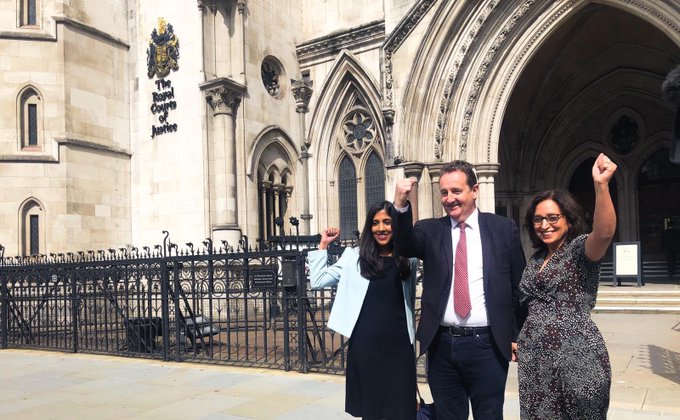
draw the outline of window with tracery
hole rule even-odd
[[[639,126],[629,115],[622,115],[611,129],[610,137],[610,141],[614,149],[620,154],[624,155],[629,153],[640,138]]]
[[[344,123],[344,133],[345,131],[344,142],[340,145],[348,152],[352,154],[358,154],[363,152],[370,147],[376,137],[376,130],[374,120],[363,107],[358,107],[347,113]]]
[[[350,239],[355,237],[355,233],[358,229],[357,220],[357,180],[356,171],[354,165],[348,156],[345,156],[340,163],[338,176],[340,215],[340,223],[341,239]]]
[[[367,211],[372,205],[385,199],[385,176],[383,164],[382,162],[376,153],[371,153],[366,164],[365,175],[365,185],[366,207]]]
[[[364,106],[359,103],[346,113],[343,120],[341,134],[338,140],[340,146],[343,151],[338,170],[339,213],[341,234],[341,239],[356,239],[356,234],[363,228],[363,219],[369,207],[377,202],[385,200],[385,171],[383,162],[379,154],[380,147],[378,131],[375,120]]]

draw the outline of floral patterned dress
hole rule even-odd
[[[590,311],[595,304],[600,272],[600,262],[589,261],[585,253],[585,241],[588,235],[580,235],[558,249],[545,266],[541,268],[547,252],[543,249],[533,255],[524,272],[520,285],[522,301],[528,308],[528,315],[518,338],[518,357],[520,409],[522,419],[606,419],[609,402],[611,371],[608,354],[603,338],[590,316]]]

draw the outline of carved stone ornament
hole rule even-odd
[[[373,117],[363,108],[354,108],[347,113],[343,125],[344,136],[341,145],[346,151],[355,155],[361,154],[364,151],[373,143],[376,138],[376,125]]]
[[[179,41],[174,32],[172,25],[165,22],[164,18],[158,18],[158,29],[154,28],[151,34],[151,40],[147,52],[147,59],[148,77],[151,78],[155,76],[162,78],[168,75],[170,71],[178,69],[179,51]]]
[[[225,78],[218,78],[203,83],[199,86],[203,92],[209,105],[213,111],[213,115],[227,114],[235,116],[242,97],[246,90],[245,86],[241,85],[233,80]]]
[[[321,59],[335,56],[339,50],[346,49],[352,51],[360,47],[364,47],[371,44],[378,46],[384,41],[385,35],[385,22],[382,20],[368,23],[345,31],[334,33],[299,44],[296,48],[298,60],[301,65]]]
[[[611,129],[611,133],[610,142],[618,154],[625,155],[630,153],[634,145],[639,139],[639,125],[627,115],[622,115]]]
[[[308,113],[308,107],[313,91],[312,87],[314,83],[311,81],[307,82],[303,80],[299,80],[291,79],[291,83],[292,85],[291,89],[295,99],[296,103],[296,111],[299,113]]]
[[[394,108],[393,95],[393,80],[392,57],[393,54],[424,17],[435,2],[435,0],[418,0],[414,6],[409,10],[404,19],[402,19],[386,40],[382,48],[383,52],[383,77],[384,83],[383,102],[383,106],[389,108]]]
[[[498,0],[495,0],[488,3],[479,13],[477,17],[476,24],[471,27],[462,46],[458,50],[451,69],[447,77],[442,98],[440,103],[435,132],[435,141],[434,152],[436,161],[441,162],[443,157],[443,145],[447,140],[445,134],[447,130],[448,116],[452,101],[455,95],[456,81],[459,71],[462,65],[468,58],[472,44],[477,41],[477,36],[498,4]],[[467,137],[461,138],[460,151],[460,158],[465,159],[467,144]]]

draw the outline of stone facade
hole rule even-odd
[[[244,235],[253,240],[296,231],[289,218],[299,218],[300,234],[312,234],[329,225],[339,225],[348,237],[362,224],[368,204],[391,196],[396,178],[418,176],[420,217],[439,216],[438,171],[443,162],[463,157],[476,165],[480,184],[479,208],[521,220],[528,198],[537,190],[551,187],[570,188],[589,206],[587,187],[579,180],[589,160],[602,150],[619,162],[615,192],[620,221],[617,240],[641,240],[653,249],[660,219],[680,219],[680,198],[671,198],[662,212],[643,207],[661,184],[680,190],[679,168],[659,163],[659,152],[669,147],[674,109],[661,98],[660,85],[668,71],[680,63],[680,5],[674,0],[551,1],[500,1],[386,0],[378,2],[289,0],[232,0],[93,2],[70,0],[0,0],[0,180],[0,242],[8,255],[149,246],[162,242],[165,229],[174,243],[199,243],[209,237],[216,244],[236,245]],[[151,33],[175,41],[176,66],[150,75],[149,58],[165,60]]]

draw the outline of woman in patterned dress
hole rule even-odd
[[[606,155],[599,154],[592,169],[595,192],[595,205],[592,233],[585,234],[581,208],[567,191],[561,190],[542,191],[534,196],[526,215],[526,228],[534,247],[538,249],[527,265],[520,284],[522,300],[528,311],[528,316],[519,335],[517,353],[518,358],[520,409],[522,419],[606,419],[609,402],[611,371],[608,354],[603,338],[590,316],[590,310],[594,307],[598,286],[601,260],[610,244],[616,229],[616,216],[609,190],[609,183],[617,167]]]

